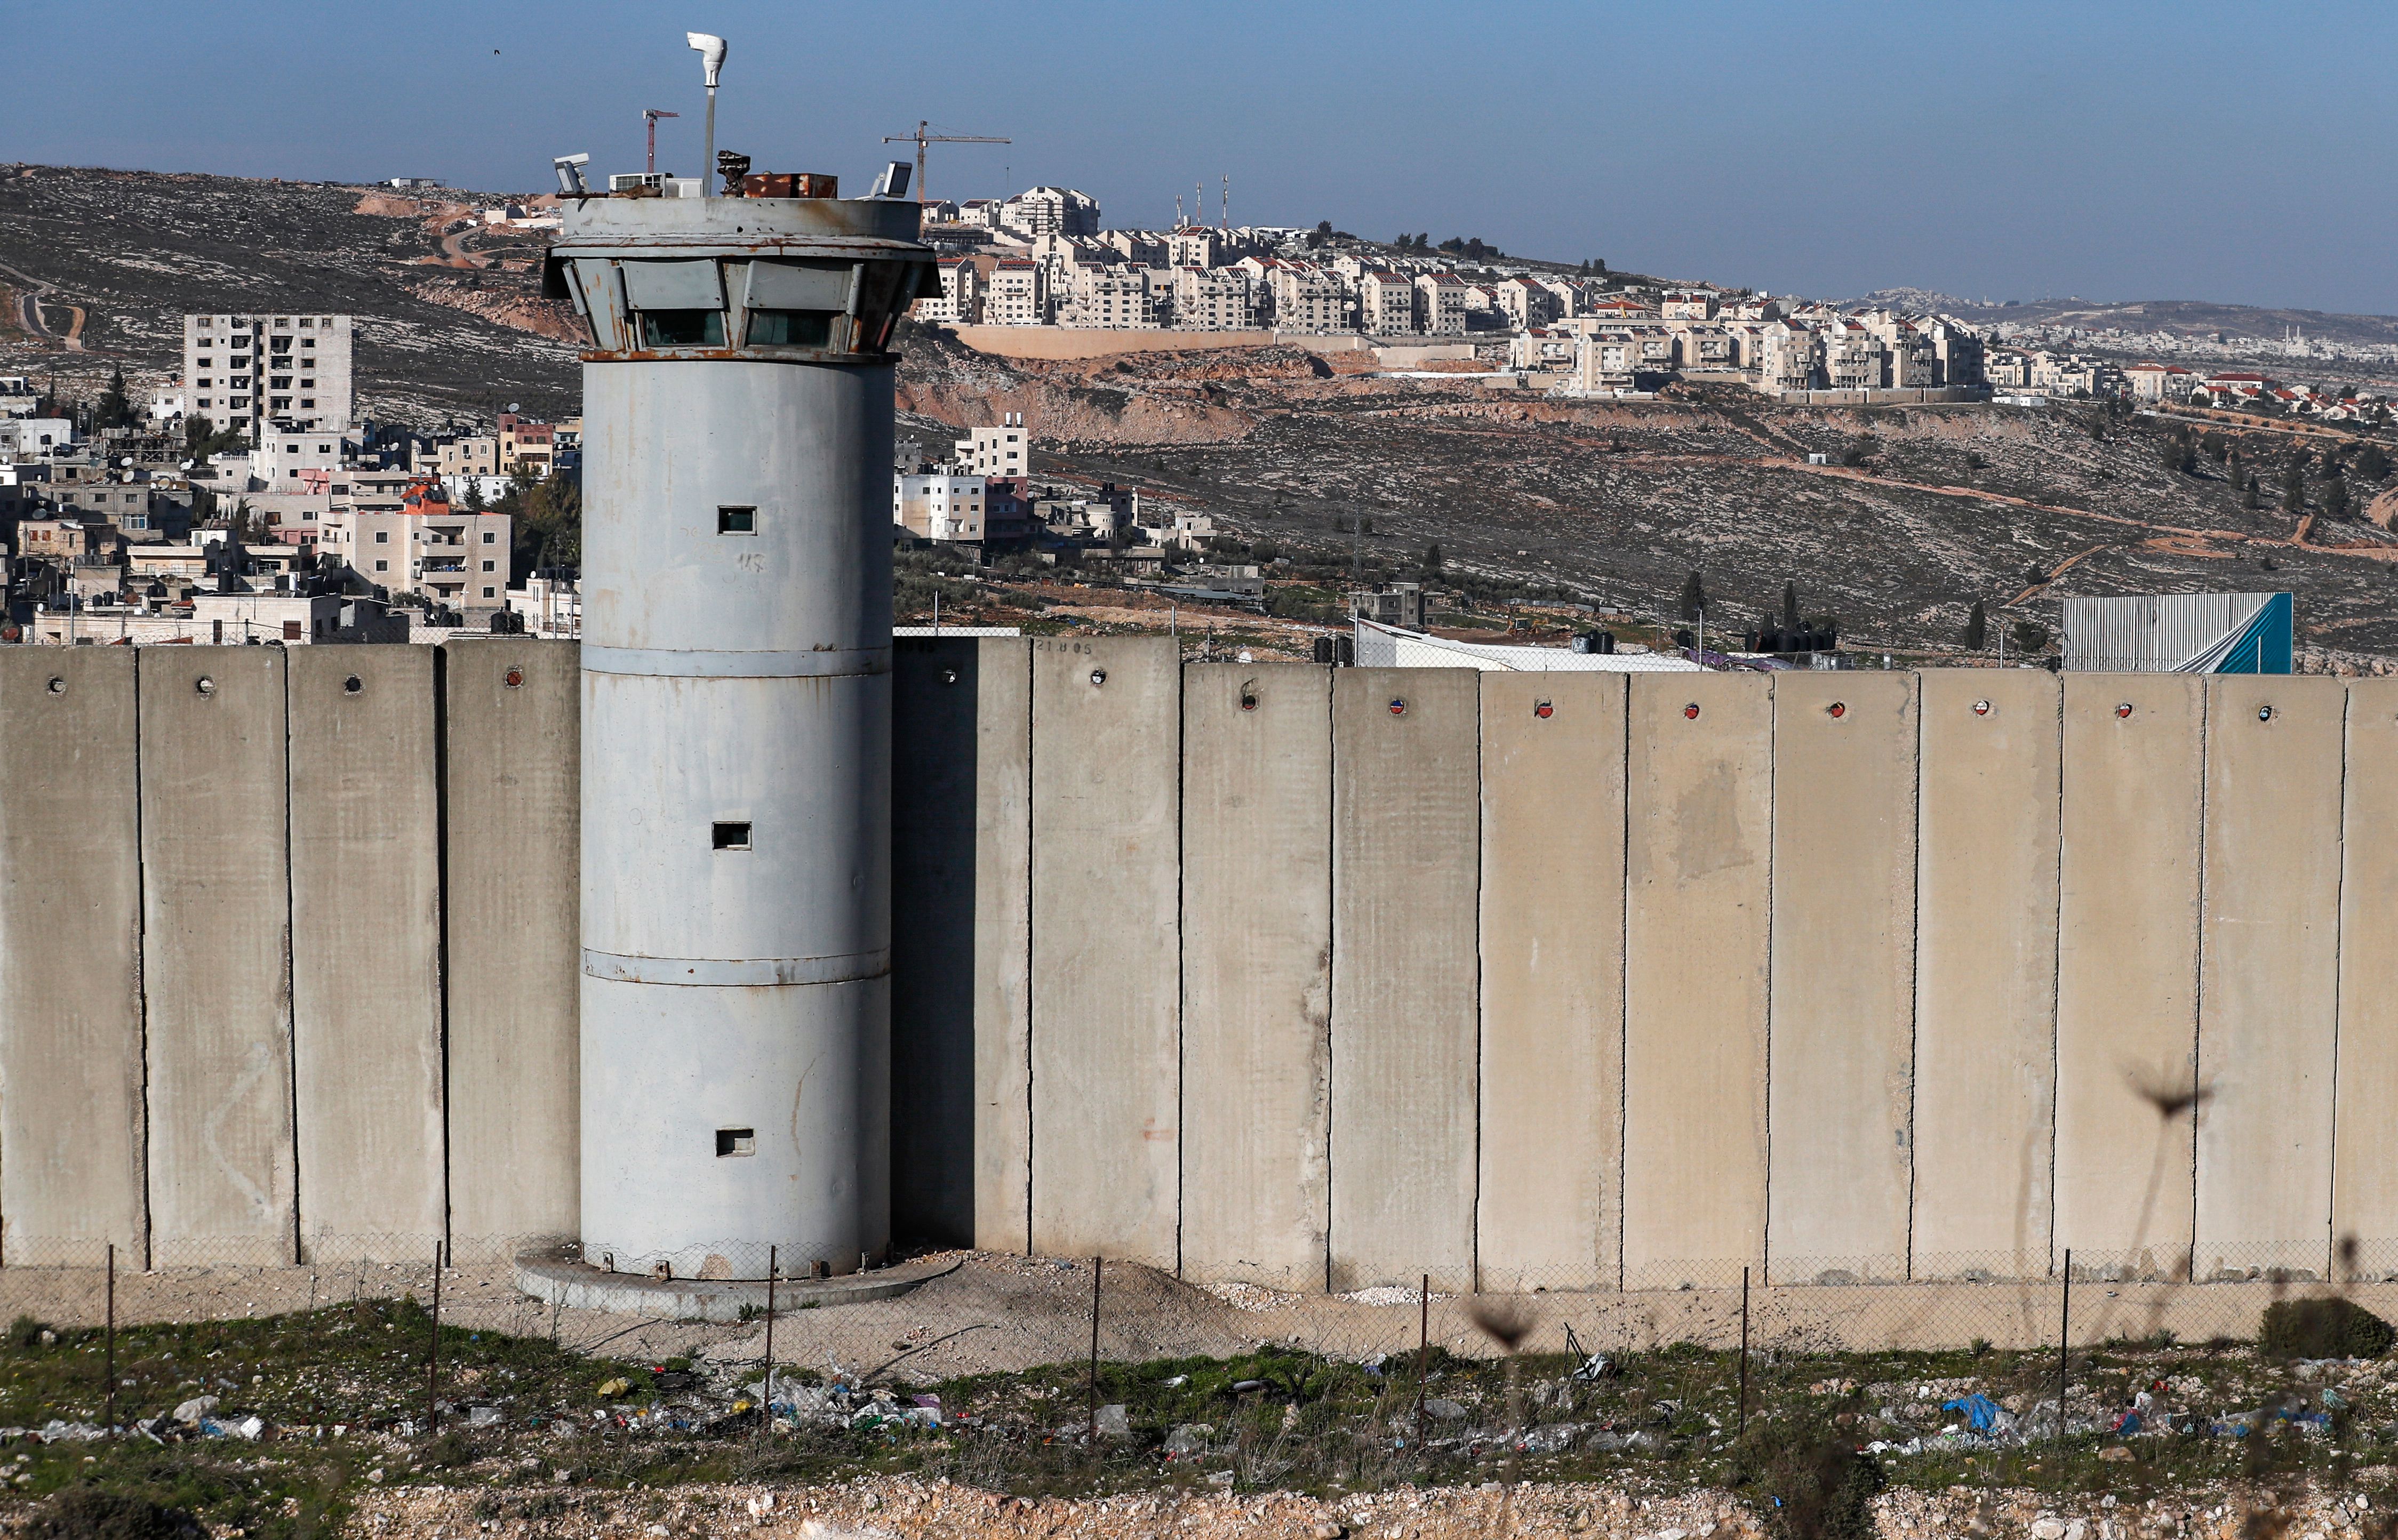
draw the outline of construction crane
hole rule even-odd
[[[882,137],[882,142],[912,142],[916,148],[916,167],[915,184],[920,205],[926,201],[926,147],[930,142],[964,143],[1012,143],[1011,140],[1002,137],[953,135],[929,135],[929,122],[921,120],[913,134]]]
[[[677,118],[680,114],[675,112],[658,109],[644,109],[642,113],[645,127],[647,145],[645,169],[648,173],[655,173],[655,121],[661,118]]]

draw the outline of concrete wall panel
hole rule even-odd
[[[2338,998],[2337,1080],[2332,1234],[2360,1241],[2357,1265],[2376,1277],[2398,1267],[2398,1121],[2389,1115],[2398,1105],[2398,945],[2383,944],[2383,938],[2398,936],[2398,842],[2389,833],[2398,827],[2398,679],[2356,679],[2347,684]]]
[[[2199,1278],[2280,1266],[2325,1274],[2329,1262],[2335,1058],[2337,1024],[2345,686],[2332,677],[2222,676],[2208,680],[2199,1077],[2208,1093],[2196,1111],[2196,1267]]]
[[[469,642],[443,649],[449,1102],[448,1134],[451,1228],[459,1246],[504,1253],[518,1241],[573,1236],[578,1229],[579,671],[574,643],[514,639]]]
[[[2191,676],[2088,674],[2064,679],[2054,1245],[2078,1252],[2076,1269],[2169,1276],[2189,1262],[2194,1179],[2189,1102],[2196,1085],[2197,985],[2203,780],[2203,681]]]
[[[445,1223],[439,859],[432,650],[430,647],[301,647],[288,650],[295,1093],[303,1252],[311,1261],[346,1255],[430,1254]]]
[[[895,1236],[903,1240],[1022,1252],[1031,1246],[1030,902],[1031,642],[1018,637],[899,638],[895,641],[893,756],[893,1195]]]
[[[1984,1275],[2037,1279],[2049,1271],[2054,1128],[2061,685],[2057,676],[2037,670],[1931,670],[1920,675],[1920,745],[1911,1276],[1920,1279]]]
[[[1307,665],[1188,665],[1183,683],[1183,1038],[1182,1262],[1186,1278],[1249,1280],[1286,1290],[1319,1290],[1326,1281],[1328,1198],[1332,740],[1330,671]]]
[[[1472,671],[1352,668],[1334,675],[1331,1287],[1337,1290],[1413,1283],[1428,1272],[1436,1290],[1460,1291],[1474,1287],[1477,1050],[1478,676]]]
[[[1630,678],[1626,833],[1623,1272],[1626,1288],[1736,1285],[1743,1265],[1763,1264],[1767,1212],[1767,1035],[1773,681],[1757,675],[1637,675]]]
[[[115,1243],[123,1265],[141,1266],[145,1228],[136,698],[133,649],[9,648],[0,652],[0,1262],[15,1265],[93,1264]]]
[[[1170,1268],[1177,1265],[1179,1070],[1179,656],[1171,637],[1037,638],[1032,642],[1031,913],[1032,1248],[1046,1254],[1103,1255]]]
[[[1910,1200],[1917,727],[1914,676],[1901,673],[1833,675],[1809,672],[1775,681],[1771,995],[1769,1265],[1772,1281],[1805,1281],[1830,1275],[1895,1280],[1906,1276]]]
[[[1620,1281],[1625,677],[1618,674],[1480,674],[1482,875],[1480,902],[1481,1088],[1477,1227],[1480,1287],[1490,1291],[1610,1288]]]
[[[229,646],[139,649],[141,689],[143,954],[148,1021],[149,1185],[156,1265],[268,1265],[293,1261],[297,1221],[296,1155],[292,1114],[286,659],[310,649]],[[367,649],[325,649],[352,655]]]

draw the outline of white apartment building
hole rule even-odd
[[[1075,190],[1039,185],[1004,201],[998,212],[998,221],[1031,235],[1052,234],[1070,235],[1096,235],[1099,226],[1099,208],[1094,199]]]
[[[339,556],[365,579],[392,592],[417,592],[459,608],[497,608],[504,604],[509,575],[513,519],[502,513],[471,513],[413,491],[398,510],[335,508],[324,516],[320,548]]]
[[[1179,267],[1172,274],[1175,327],[1180,330],[1244,330],[1252,325],[1250,275],[1237,268],[1203,269],[1194,267]]]
[[[970,428],[969,436],[954,441],[953,455],[966,475],[982,477],[1021,477],[1029,473],[1029,438],[1021,413],[1004,413],[1001,425]]]
[[[1274,325],[1282,330],[1307,333],[1327,333],[1349,329],[1349,307],[1346,294],[1335,275],[1322,267],[1301,262],[1275,261],[1264,272],[1264,281],[1272,304]]]
[[[343,465],[344,441],[338,426],[329,429],[276,431],[269,429],[259,435],[249,455],[249,477],[266,490],[296,490],[305,470],[322,473],[321,476],[304,479],[330,480],[330,474]]]
[[[1067,292],[1058,307],[1056,322],[1062,327],[1099,329],[1156,329],[1161,324],[1161,301],[1171,289],[1152,281],[1165,276],[1147,268],[1112,264],[1099,267],[1077,266],[1066,270]]]
[[[1193,267],[1209,270],[1220,264],[1224,248],[1223,236],[1216,229],[1204,226],[1185,226],[1170,233],[1166,238],[1168,264],[1174,268]]]
[[[958,475],[940,472],[915,474],[894,471],[894,523],[919,538],[938,542],[979,542],[983,537],[983,513],[987,478],[977,475]]]
[[[955,325],[977,324],[981,312],[981,273],[973,262],[962,258],[944,259],[937,264],[942,288],[939,296],[919,299],[912,307],[912,317],[920,321]]]
[[[1713,292],[1703,290],[1668,290],[1659,296],[1660,315],[1668,320],[1705,321],[1713,319],[1717,312],[1717,300]]]
[[[1812,329],[1801,322],[1776,320],[1763,328],[1758,362],[1758,389],[1770,392],[1811,389],[1816,385],[1822,358],[1821,340]]]
[[[1507,316],[1514,329],[1521,331],[1545,327],[1556,318],[1555,296],[1540,284],[1520,276],[1504,279],[1497,287],[1498,306]]]
[[[1039,264],[1023,259],[1002,259],[994,264],[983,303],[983,324],[1004,326],[1034,326],[1047,324],[1048,313],[1045,276]]]
[[[1551,319],[1569,318],[1583,313],[1583,294],[1580,286],[1570,281],[1553,278],[1539,279],[1539,287],[1550,295],[1554,307],[1551,313]]]
[[[1136,266],[1165,269],[1172,265],[1168,242],[1165,236],[1152,232],[1134,230],[1110,230],[1101,233],[1098,238],[1101,243],[1117,253],[1125,262]]]
[[[1416,328],[1429,335],[1449,336],[1464,334],[1467,285],[1453,273],[1441,272],[1420,275],[1414,279]]]
[[[1373,335],[1406,335],[1413,333],[1416,298],[1414,285],[1403,275],[1384,271],[1367,271],[1358,279],[1359,329]]]
[[[221,427],[236,427],[256,437],[266,423],[337,430],[350,422],[353,405],[352,318],[346,315],[214,315],[184,316],[182,373],[190,413]]]

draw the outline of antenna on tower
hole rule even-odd
[[[1186,221],[1184,217],[1182,202],[1178,193],[1175,196],[1177,210],[1175,228],[1179,230],[1185,227]]]
[[[1222,179],[1222,193],[1219,207],[1219,229],[1229,232],[1229,175],[1225,174]]]

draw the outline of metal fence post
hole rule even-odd
[[[1425,1440],[1425,1430],[1428,1365],[1429,1274],[1423,1274],[1421,1279],[1420,1296],[1420,1341],[1418,1358],[1418,1394],[1416,1399],[1415,1414],[1418,1451],[1420,1455]]]
[[[113,1430],[116,1422],[117,1382],[115,1347],[115,1247],[112,1242],[106,1249],[106,1305],[105,1354],[106,1404],[103,1425]]]
[[[2057,1423],[2054,1446],[2054,1457],[2058,1465],[2057,1480],[2063,1481],[2063,1444],[2065,1433],[2068,1369],[2071,1269],[2071,1252],[2069,1248],[2065,1251],[2061,1297]]]
[[[1745,1265],[1743,1271],[1739,1369],[1739,1404],[1736,1421],[1736,1438],[1744,1435],[1749,1390],[1750,1289],[1750,1266]]]
[[[438,1432],[438,1364],[442,1273],[442,1244],[438,1239],[435,1252],[430,1337],[427,1369],[427,1432]]]
[[[761,1410],[763,1422],[771,1427],[773,1420],[774,1328],[775,1324],[776,1275],[778,1270],[778,1245],[770,1244],[765,1321],[764,1361],[764,1386]]]
[[[1089,1373],[1087,1393],[1088,1438],[1095,1450],[1097,1440],[1097,1417],[1098,1406],[1098,1385],[1101,1279],[1103,1259],[1095,1255],[1089,1359]]]

